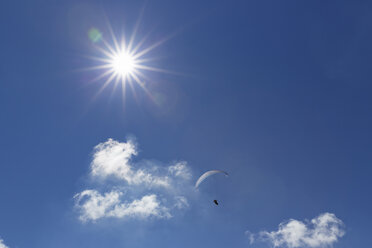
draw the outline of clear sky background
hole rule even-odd
[[[150,1],[85,1],[73,0],[57,1],[26,0],[22,1],[3,1],[0,5],[1,54],[0,73],[0,237],[0,247],[18,248],[101,247],[273,247],[269,240],[263,240],[261,231],[276,232],[280,223],[293,219],[303,222],[309,229],[316,228],[306,222],[326,212],[344,223],[336,226],[346,234],[337,236],[337,241],[328,243],[336,247],[372,247],[371,234],[372,188],[371,184],[372,68],[372,3],[368,1],[291,1],[287,0],[225,1],[170,0]],[[177,193],[188,201],[181,209],[171,209],[172,218],[153,216],[139,218],[130,215],[120,218],[103,216],[95,221],[80,221],[82,211],[73,196],[89,188],[103,194],[114,189],[124,190],[122,201],[127,203],[153,191],[145,187],[135,188],[118,179],[92,179],[91,165],[96,146],[110,139],[123,143],[135,141],[138,154],[129,161],[133,170],[150,165],[164,170],[178,163],[185,164],[191,176],[185,185],[177,186]],[[108,42],[112,42],[107,23],[109,21],[116,35],[132,33],[143,9],[135,43],[148,35],[144,48],[167,37],[166,41],[145,56],[156,58],[150,65],[176,73],[143,72],[151,79],[145,82],[154,102],[138,84],[123,97],[121,90],[109,85],[97,95],[105,79],[93,81],[102,71],[80,70],[96,64],[87,56],[98,56],[99,52],[88,36],[90,28],[97,28]],[[218,175],[205,181],[198,191],[192,191],[192,185],[201,174],[211,168],[229,171],[229,178]],[[160,195],[167,205],[173,199],[165,189]],[[296,247],[284,242],[279,247]],[[219,199],[220,206],[213,205],[213,199]]]

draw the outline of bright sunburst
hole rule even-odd
[[[146,88],[145,83],[148,79],[144,73],[146,71],[168,72],[168,71],[153,67],[146,64],[154,59],[146,57],[150,51],[162,44],[166,39],[160,41],[147,47],[143,47],[146,40],[146,37],[134,45],[135,36],[138,26],[138,24],[129,40],[126,40],[124,36],[119,41],[110,27],[109,28],[112,40],[111,42],[105,40],[103,36],[95,30],[93,35],[92,40],[95,44],[96,48],[101,52],[102,57],[93,57],[93,59],[100,62],[102,64],[88,69],[100,70],[103,72],[94,80],[102,80],[103,82],[102,86],[98,93],[102,92],[110,83],[114,83],[114,89],[116,89],[117,85],[121,85],[123,92],[123,98],[125,94],[126,86],[129,85],[133,91],[134,90],[133,83],[135,83],[142,87],[148,94],[150,94]]]

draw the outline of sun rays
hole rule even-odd
[[[137,43],[135,43],[138,26],[138,23],[137,23],[131,36],[128,38],[121,36],[120,40],[118,39],[110,25],[108,25],[108,29],[111,36],[109,40],[106,40],[105,37],[96,31],[92,39],[95,47],[100,55],[93,57],[88,57],[99,63],[98,65],[88,68],[90,70],[94,70],[99,71],[99,75],[92,81],[98,81],[102,83],[102,85],[98,91],[97,96],[109,85],[113,84],[113,92],[120,86],[122,89],[122,96],[124,101],[127,87],[129,85],[135,97],[135,85],[140,86],[150,98],[151,95],[145,84],[151,80],[146,75],[146,71],[160,72],[165,73],[170,73],[169,71],[155,67],[150,64],[155,58],[149,57],[149,53],[166,41],[169,37],[147,46],[145,46],[148,36],[146,36]]]

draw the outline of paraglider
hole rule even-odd
[[[218,170],[212,170],[208,171],[201,175],[197,181],[196,180],[195,188],[199,188],[198,187],[204,180],[210,176],[218,173],[222,173],[226,175],[227,177],[228,175],[228,173],[224,171]]]
[[[195,189],[197,189],[200,184],[207,178],[212,175],[220,173],[225,174],[225,176],[228,176],[228,173],[224,171],[218,170],[211,170],[209,171],[208,171],[201,175],[198,179],[195,184]],[[219,204],[217,200],[213,200],[214,204],[218,206]]]

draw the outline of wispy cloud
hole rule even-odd
[[[175,197],[176,203],[175,201],[174,207],[178,208],[179,209],[183,209],[189,207],[189,204],[186,197],[182,196],[177,196]]]
[[[180,177],[184,179],[188,180],[191,178],[191,174],[190,170],[187,165],[187,163],[183,161],[184,162],[179,162],[174,165],[169,167],[168,169],[171,174],[177,177]]]
[[[280,223],[277,231],[264,231],[254,234],[248,231],[246,233],[250,240],[251,245],[252,244],[257,241],[264,241],[268,242],[275,247],[282,247],[295,248],[302,247],[317,248],[330,247],[341,238],[345,234],[343,222],[331,213],[324,213],[309,221],[300,221],[292,219],[288,221]]]
[[[150,217],[163,218],[168,218],[172,217],[174,211],[187,208],[189,204],[186,197],[182,194],[190,186],[191,172],[185,161],[175,162],[168,166],[161,166],[156,163],[146,159],[136,163],[132,161],[133,156],[138,154],[137,146],[131,139],[126,142],[116,141],[110,138],[106,141],[95,146],[92,161],[90,167],[90,174],[94,182],[98,183],[105,188],[111,187],[111,190],[101,193],[96,189],[90,189],[82,191],[74,196],[76,207],[80,214],[79,219],[84,222],[91,221],[95,221],[102,218],[132,218],[145,219]]]
[[[0,239],[0,248],[9,248],[9,247],[5,245],[3,239]]]

